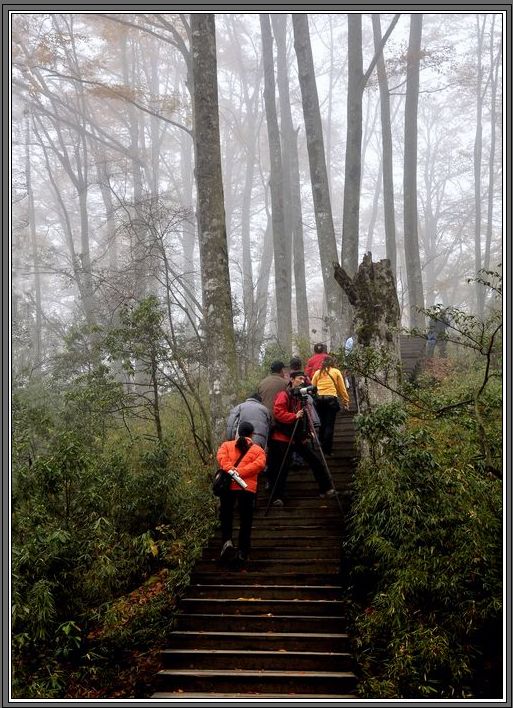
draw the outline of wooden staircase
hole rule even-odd
[[[426,343],[426,339],[420,337],[416,337],[405,335],[400,335],[400,347],[403,375],[406,381],[413,381],[419,371],[425,357]]]
[[[336,499],[321,499],[312,472],[307,468],[291,469],[288,479],[288,504],[283,508],[271,507],[265,517],[268,493],[259,488],[253,526],[251,558],[243,569],[226,569],[218,563],[221,541],[219,530],[194,568],[190,584],[179,604],[179,614],[167,649],[161,653],[162,668],[156,677],[154,698],[234,698],[239,697],[354,698],[356,682],[346,625],[341,572],[341,536],[344,519]],[[344,512],[348,509],[355,455],[354,442],[353,412],[338,414],[332,455],[327,460]],[[234,526],[234,542],[239,530]]]
[[[161,652],[162,669],[156,676],[154,698],[168,699],[235,698],[356,698],[357,679],[351,656],[343,596],[344,578],[341,573],[341,539],[345,514],[349,506],[355,458],[354,399],[352,394],[352,410],[338,415],[335,431],[333,453],[327,460],[343,509],[342,515],[336,499],[320,499],[312,473],[308,468],[291,469],[288,480],[289,501],[284,508],[271,507],[265,516],[268,493],[259,488],[253,528],[251,557],[245,567],[239,570],[223,568],[218,562],[221,540],[219,530],[194,568],[190,584],[179,604],[179,614],[167,649]],[[401,336],[401,355],[405,379],[414,380],[425,355],[425,339]],[[234,523],[234,541],[239,529]]]

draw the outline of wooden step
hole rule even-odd
[[[340,510],[335,499],[329,499],[328,501],[317,499],[317,504],[310,507],[298,507],[294,504],[290,503],[279,509],[271,505],[269,508],[269,515],[272,511],[273,519],[278,518],[278,514],[286,520],[293,520],[297,518],[304,521],[311,518],[317,519],[321,513],[324,519],[333,519],[340,520]],[[265,517],[267,505],[262,504],[255,510],[254,517],[254,523]]]
[[[339,572],[340,566],[340,560],[329,558],[318,558],[314,560],[302,558],[296,559],[286,558],[278,559],[274,558],[272,559],[266,558],[253,560],[251,557],[240,572],[248,573],[253,572],[274,572],[299,573],[308,571],[310,574],[323,573],[335,573]],[[195,570],[199,573],[213,571],[219,572],[219,560],[209,561],[200,560],[196,563]]]
[[[194,570],[191,576],[191,582],[195,584],[210,584],[214,582],[214,579],[218,579],[220,583],[240,585],[242,579],[245,584],[285,585],[289,584],[294,585],[310,584],[313,582],[320,584],[339,584],[341,579],[339,572],[328,572],[324,573],[314,572],[273,571],[237,570],[223,569],[222,571],[213,564],[202,572]]]
[[[177,685],[181,690],[210,691],[242,691],[252,693],[281,692],[285,694],[307,693],[346,693],[355,687],[356,677],[354,673],[349,671],[330,672],[326,671],[309,672],[303,671],[257,671],[181,669],[163,669],[157,675],[157,684],[160,690],[168,690]]]
[[[282,586],[272,585],[250,585],[196,584],[190,584],[185,592],[185,597],[197,598],[206,597],[242,598],[249,597],[264,599],[297,599],[306,600],[310,599],[341,600],[342,591],[339,585],[286,585]]]
[[[213,614],[236,615],[271,615],[276,616],[289,615],[342,616],[348,605],[340,600],[266,599],[253,598],[249,592],[247,598],[182,598],[179,609],[186,614]]]
[[[277,521],[276,516],[271,516],[271,508],[268,517],[263,517],[261,522],[254,525],[252,531],[252,539],[258,538],[275,539],[294,538],[303,539],[308,537],[313,538],[327,538],[335,536],[340,538],[342,530],[342,522],[334,529],[326,529],[324,524],[322,518],[312,519],[310,523],[297,524],[291,525],[282,523]],[[238,524],[234,522],[233,529],[238,531]],[[266,519],[272,520],[272,522],[266,523]],[[273,511],[276,512],[276,508],[272,507]]]
[[[263,524],[258,533],[252,533],[252,545],[253,549],[271,549],[276,548],[278,543],[281,548],[293,548],[300,546],[305,549],[328,548],[340,547],[341,543],[341,536],[332,535],[328,536],[324,536],[317,532],[317,528],[312,528],[311,533],[304,529],[297,535],[289,531],[285,536],[285,533],[278,537],[272,534],[272,529],[268,526]],[[222,546],[221,530],[217,530],[204,553],[203,558],[206,558],[209,553],[214,554],[210,557],[218,556]],[[234,526],[233,539],[234,545],[237,545],[238,531]],[[255,525],[252,531],[257,531]]]
[[[309,471],[303,478],[298,478],[293,474],[289,475],[286,482],[286,491],[297,499],[297,508],[314,508],[331,501],[320,497],[320,491],[312,475]],[[332,476],[331,479],[334,486],[340,496],[350,496],[354,486],[354,480],[349,478],[343,479],[338,479]],[[257,495],[257,507],[265,506],[270,494],[272,488],[260,489]]]
[[[185,692],[181,690],[177,691],[163,691],[154,693],[150,698],[157,699],[179,700],[188,699],[198,701],[205,698],[210,699],[233,699],[240,698],[259,699],[267,701],[273,698],[290,699],[307,701],[312,700],[319,700],[324,698],[331,699],[335,698],[340,699],[355,699],[355,694],[338,694],[335,696],[332,694],[297,694],[299,693],[291,694],[276,693],[242,692],[244,693],[232,692],[228,693],[211,691],[206,693],[198,692]],[[252,702],[257,705],[256,700]]]
[[[312,526],[298,525],[284,526],[280,523],[275,525],[272,522],[276,519],[270,511],[268,517],[262,518],[261,522],[254,523],[251,537],[253,546],[258,546],[265,540],[266,544],[271,546],[275,544],[278,537],[282,546],[286,545],[295,538],[298,538],[298,544],[309,539],[315,542],[324,538],[329,538],[336,536],[340,539],[342,529],[342,525],[338,525],[333,529],[324,531],[323,527],[312,523]],[[213,545],[221,544],[221,531],[217,530],[212,540]],[[232,537],[235,544],[238,535],[238,525],[234,524]]]
[[[254,517],[254,529],[258,528],[260,524],[264,530],[265,526],[277,528],[285,526],[290,529],[299,528],[307,528],[309,520],[312,527],[318,527],[321,522],[327,534],[334,535],[342,531],[343,523],[343,512],[340,512],[337,502],[333,500],[333,509],[328,512],[320,508],[318,514],[302,515],[298,514],[294,511],[288,512],[294,508],[293,497],[288,494],[285,499],[285,507],[276,507],[271,504],[267,515],[265,513],[265,508],[260,515]],[[238,528],[238,524],[234,524],[233,529]]]
[[[339,484],[346,484],[351,483],[354,477],[352,467],[353,467],[352,463],[336,465],[330,465],[331,458],[327,457],[328,466],[332,479]],[[301,482],[310,481],[314,479],[313,473],[307,465],[300,465],[302,466],[289,468],[288,479]]]
[[[310,559],[315,560],[320,555],[324,558],[329,558],[335,560],[339,560],[341,556],[341,549],[335,546],[315,544],[311,547],[286,546],[262,547],[254,543],[250,553],[251,560],[278,559]],[[220,556],[221,542],[219,545],[204,552],[202,556],[202,560],[218,561]]]
[[[296,632],[277,632],[201,631],[187,631],[175,630],[169,638],[173,648],[180,649],[214,649],[253,650],[257,648],[270,651],[301,651],[307,647],[310,651],[321,652],[349,652],[350,640],[348,634],[344,632],[310,632],[306,633]]]
[[[351,671],[354,667],[350,653],[332,652],[266,650],[215,649],[181,649],[167,649],[161,652],[161,659],[163,668],[179,669],[198,669],[207,666],[211,669],[252,670],[297,671],[310,671],[315,670],[317,666],[322,666],[324,671],[334,672],[343,671]]]
[[[286,615],[238,615],[206,614],[200,615],[183,613],[176,616],[176,628],[180,630],[197,631],[220,631],[253,632],[285,632],[290,629],[301,633],[312,632],[316,633],[337,632],[342,632],[346,630],[346,619],[341,616],[320,615],[316,616]]]
[[[307,479],[303,480],[292,479],[289,477],[286,482],[285,491],[286,496],[294,497],[294,504],[288,508],[299,513],[310,514],[316,514],[323,510],[328,512],[338,508],[336,497],[321,497],[319,489],[314,482]],[[337,480],[333,480],[335,489],[340,498],[351,496],[353,487],[352,482],[337,482]],[[257,495],[256,511],[263,511],[267,506],[271,490],[263,490]],[[237,517],[237,510],[235,514]]]
[[[303,507],[314,506],[319,497],[319,491],[317,485],[314,480],[313,473],[309,470],[291,470],[287,478],[287,487],[291,486],[300,485],[306,492],[302,495],[296,495],[298,498],[298,505]],[[342,492],[353,488],[354,481],[353,477],[346,474],[344,476],[332,474],[331,477],[333,484],[338,491]],[[269,489],[258,489],[258,499],[268,497]]]

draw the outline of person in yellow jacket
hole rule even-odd
[[[229,488],[220,496],[220,515],[222,539],[221,562],[229,562],[236,559],[240,562],[246,561],[249,556],[253,515],[255,504],[258,477],[266,466],[266,455],[263,449],[251,439],[254,432],[254,427],[251,422],[244,421],[238,425],[238,439],[223,442],[217,452],[217,460],[221,468],[226,471],[236,470],[242,481],[242,487],[236,481],[232,481]],[[237,502],[240,518],[238,541],[238,550],[233,546],[232,535],[234,508]]]
[[[332,455],[333,438],[336,415],[340,408],[339,398],[341,399],[343,408],[347,410],[349,406],[349,398],[342,374],[336,366],[333,357],[327,356],[322,363],[321,368],[314,373],[311,384],[317,387],[316,407],[321,423],[319,434],[319,441],[325,455]]]

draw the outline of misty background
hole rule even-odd
[[[12,18],[12,117],[13,191],[12,266],[13,359],[14,371],[46,369],[72,324],[112,324],[121,305],[152,293],[167,298],[174,325],[185,336],[202,336],[201,270],[197,240],[189,16],[142,13],[15,14]],[[465,282],[481,268],[496,267],[501,260],[502,218],[502,15],[425,13],[422,20],[417,126],[417,177],[418,241],[424,304],[442,303],[483,312],[484,302]],[[215,14],[222,175],[234,323],[248,357],[256,360],[277,334],[268,122],[264,99],[264,54],[258,14],[219,14]],[[331,340],[311,180],[291,15],[271,14],[275,77],[274,102],[282,148],[286,211],[283,238],[289,268],[292,332],[311,341]],[[348,120],[348,23],[354,14],[308,14],[337,254],[341,261]],[[420,324],[409,317],[404,241],[403,194],[406,69],[411,17],[401,14],[383,49],[383,65],[389,93],[397,286],[405,326]],[[358,263],[368,250],[376,260],[386,257],[383,186],[383,138],[377,70],[373,70],[362,91],[360,204],[357,240]],[[371,15],[360,15],[363,72],[375,55],[376,29]],[[383,35],[395,16],[377,15]],[[351,322],[345,321],[340,338],[348,336]]]

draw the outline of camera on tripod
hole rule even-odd
[[[294,388],[293,387],[292,392],[293,395],[301,398],[306,399],[308,395],[315,395],[317,392],[317,386],[311,385],[302,387]]]

